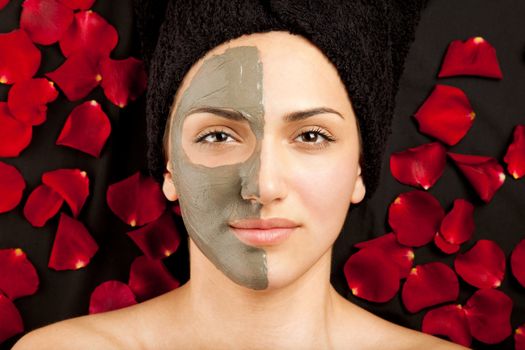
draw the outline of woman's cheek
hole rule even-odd
[[[315,225],[317,229],[327,230],[331,228],[339,230],[346,216],[352,193],[356,175],[355,170],[352,172],[352,161],[347,157],[344,161],[340,159],[327,162],[324,164],[317,164],[315,169],[309,167],[310,171],[305,172],[303,167],[302,176],[298,176],[295,183],[301,194],[302,202],[305,207],[305,217],[311,225]]]

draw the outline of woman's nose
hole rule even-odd
[[[267,205],[273,202],[282,200],[286,195],[286,184],[284,176],[287,170],[283,152],[274,143],[262,141],[256,149],[253,155],[247,162],[244,174],[241,174],[242,180],[241,196],[244,199],[258,202],[263,205]]]

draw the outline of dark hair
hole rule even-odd
[[[166,124],[176,91],[190,67],[210,50],[222,43],[246,34],[282,30],[303,36],[319,48],[336,67],[345,86],[357,118],[362,140],[362,170],[368,198],[372,195],[378,184],[387,137],[390,133],[396,94],[406,55],[414,34],[424,0],[357,0],[353,1],[333,0],[219,0],[201,1],[135,0],[137,24],[141,37],[145,63],[149,70],[147,105],[148,167],[152,176],[161,182],[165,168],[163,138]]]

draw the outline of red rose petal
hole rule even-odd
[[[126,106],[129,100],[133,101],[145,91],[147,83],[147,77],[143,62],[132,57],[124,60],[113,60],[108,57],[101,60],[100,65],[101,72],[103,79],[101,85],[107,98],[114,104],[122,108]]]
[[[388,233],[377,238],[355,244],[355,247],[361,249],[369,247],[377,247],[383,251],[383,256],[387,258],[398,267],[400,278],[406,278],[412,269],[414,258],[414,251],[410,248],[399,244],[394,234],[395,233]]]
[[[525,239],[523,239],[515,246],[511,254],[510,261],[511,269],[514,276],[523,287],[525,287]]]
[[[34,227],[43,227],[49,219],[55,215],[56,215],[63,203],[63,198],[55,191],[49,187],[42,184],[34,189],[29,196],[25,204],[23,211],[26,218]]]
[[[6,297],[0,293],[0,344],[4,341],[11,337],[24,331],[23,321],[17,309],[11,300]]]
[[[0,52],[3,52],[0,56],[0,84],[13,84],[17,82],[29,79],[33,77],[39,68],[41,60],[41,52],[31,41],[27,34],[22,30],[15,30],[6,34],[0,34]]]
[[[436,85],[430,96],[426,100],[414,115],[419,125],[420,132],[431,136],[451,146],[459,142],[466,134],[472,125],[475,117],[475,114],[465,93],[460,89],[455,87],[443,85]]]
[[[0,249],[0,291],[12,300],[25,296],[32,295],[37,291],[39,284],[39,279],[36,270],[21,248],[16,249]]]
[[[46,104],[55,100],[58,96],[58,92],[55,88],[53,83],[43,78],[27,80],[14,84],[9,92],[7,101],[9,109],[13,116],[18,120],[27,124],[34,125],[42,124],[46,119],[47,108]]]
[[[99,71],[97,62],[89,56],[82,53],[70,55],[63,64],[54,71],[46,74],[46,76],[53,80],[61,89],[70,101],[75,101],[86,97],[99,83],[102,78]]]
[[[98,158],[111,132],[111,123],[99,104],[95,101],[87,101],[75,108],[68,117],[58,138],[56,144],[70,147],[89,154]]]
[[[144,256],[138,256],[133,262],[130,269],[129,285],[134,294],[136,295],[138,300],[143,301],[157,296],[179,287],[179,282],[171,275],[163,264],[161,260],[154,260]]]
[[[450,302],[456,300],[459,294],[459,283],[456,275],[453,270],[443,263],[439,262],[433,262],[416,266],[412,270],[402,288],[402,300],[408,312],[415,313],[427,307],[437,305],[446,302]]]
[[[93,314],[105,312],[119,309],[136,304],[137,302],[133,293],[128,285],[119,281],[112,280],[110,281],[106,281],[95,288],[90,297],[89,314]]]
[[[452,153],[448,152],[448,155],[453,159],[455,163],[461,171],[467,178],[482,200],[486,202],[490,202],[496,192],[503,184],[505,180],[505,175],[502,167],[495,158],[483,156],[467,155]]]
[[[515,344],[515,350],[525,350],[525,324],[523,324],[515,330],[514,338]]]
[[[428,311],[425,315],[422,322],[422,331],[428,334],[445,336],[455,343],[462,345],[466,347],[470,347],[472,339],[465,313],[461,305],[446,305]]]
[[[133,227],[140,226],[158,219],[164,211],[166,206],[166,202],[158,183],[150,177],[146,177],[138,172],[133,175],[119,182],[109,186],[107,192],[107,201],[109,206],[113,213],[126,223]]]
[[[70,8],[74,10],[86,10],[92,7],[95,1],[96,0],[58,0],[62,3]]]
[[[456,271],[467,283],[479,288],[495,288],[500,286],[504,276],[505,268],[505,254],[495,242],[488,240],[479,240],[470,250],[457,256],[454,263]]]
[[[512,334],[512,330],[510,322],[510,317],[513,305],[512,300],[505,294],[499,290],[491,289],[480,289],[473,294],[464,307],[465,314],[466,314],[472,336],[478,340],[488,344],[495,344],[500,342]]]
[[[513,135],[513,141],[509,146],[504,157],[504,161],[507,165],[507,170],[515,179],[519,179],[525,175],[525,125],[517,125],[514,130]]]
[[[389,206],[388,220],[391,227],[396,235],[397,239],[401,244],[414,247],[422,246],[432,241],[445,214],[443,209],[437,199],[427,192],[417,190],[400,194]]]
[[[416,147],[400,152],[392,153],[390,159],[390,169],[393,176],[401,183],[417,187],[421,187],[426,190],[433,186],[441,176],[445,168],[446,160],[446,149],[438,142],[434,142]]]
[[[459,245],[469,240],[473,234],[475,229],[474,216],[473,218],[474,207],[471,203],[463,199],[455,199],[452,210],[445,216],[440,225],[440,233],[447,242],[455,245]]]
[[[353,295],[372,302],[386,302],[392,299],[398,291],[400,278],[398,267],[393,264],[385,257],[382,249],[375,247],[367,247],[350,256],[344,267],[344,273],[349,287]]]
[[[74,219],[61,212],[57,231],[53,245],[50,258],[48,263],[48,267],[57,270],[76,270],[84,267],[88,265],[91,259],[98,249],[98,245],[81,222]]]
[[[169,256],[176,251],[180,243],[180,237],[172,217],[171,211],[165,211],[165,213],[158,219],[139,229],[127,233],[128,235],[143,252],[147,256],[152,259],[161,259]]]
[[[13,166],[0,161],[0,213],[8,212],[17,206],[21,200],[23,192],[26,186],[25,181],[20,172]]]
[[[56,0],[25,0],[22,4],[22,11],[20,19],[20,27],[25,30],[33,42],[44,45],[50,45],[58,41],[69,27],[73,20],[73,11],[69,8]]]
[[[443,252],[446,254],[453,254],[459,251],[460,247],[460,245],[447,242],[439,233],[436,233],[434,237],[434,242],[437,247]]]
[[[6,102],[0,102],[0,157],[17,157],[30,143],[32,136],[32,126],[19,121],[12,116],[9,110]]]
[[[9,2],[11,0],[0,0],[0,10],[4,8]],[[0,341],[1,343],[1,339]]]
[[[493,78],[502,79],[502,73],[500,69],[496,54],[496,50],[482,37],[472,37],[465,41],[457,40],[452,41],[448,48],[440,71],[438,75],[439,78],[463,75],[469,75]]]
[[[42,182],[61,195],[63,199],[67,202],[70,207],[74,217],[77,217],[83,206],[89,194],[89,179],[85,171],[82,171],[78,169],[58,169],[53,171],[47,172],[42,175]]]
[[[101,58],[108,57],[111,51],[116,47],[118,40],[118,35],[116,29],[108,23],[105,19],[95,12],[89,10],[79,12],[75,14],[74,21],[59,41],[60,47],[64,56],[69,57],[75,53],[80,53],[84,55],[89,55],[97,63]]]

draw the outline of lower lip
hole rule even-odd
[[[288,238],[294,231],[298,227],[286,228],[262,229],[244,229],[232,227],[231,228],[238,239],[245,243],[249,245],[257,246],[266,245],[276,245],[282,242]]]

